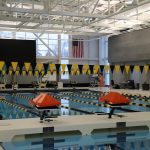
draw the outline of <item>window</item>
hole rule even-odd
[[[56,57],[57,54],[58,56],[58,48],[61,47],[62,58],[63,57],[69,57],[69,35],[65,34],[63,34],[59,36],[58,34],[39,33],[36,33],[36,36],[35,33],[27,32],[18,32],[4,31],[0,31],[0,38],[11,39],[23,39],[32,40],[36,40],[36,46],[37,48],[36,55],[42,57],[48,56],[51,57]],[[59,38],[60,37],[60,40]]]
[[[26,37],[25,36],[25,32],[16,32],[16,39],[25,39]]]
[[[3,38],[10,39],[15,38],[13,36],[13,32],[5,31],[1,31],[0,33],[0,37]]]

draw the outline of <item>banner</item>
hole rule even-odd
[[[89,65],[89,69],[88,74],[93,74],[94,70],[92,69],[94,69],[94,65]]]
[[[104,65],[92,65],[86,64],[82,65],[74,64],[46,64],[38,63],[36,66],[35,70],[33,69],[31,63],[27,62],[23,63],[20,63],[23,67],[21,68],[19,68],[19,63],[17,62],[15,62],[7,63],[7,67],[6,69],[6,65],[4,61],[0,61],[0,68],[1,74],[4,69],[6,74],[13,74],[15,73],[16,75],[23,74],[22,70],[23,71],[26,71],[26,75],[28,75],[30,70],[30,76],[31,74],[31,69],[32,71],[32,75],[36,75],[37,76],[41,75],[43,76],[48,73],[50,75],[62,73],[60,74],[68,74],[68,73],[73,75],[86,74],[98,74],[99,72],[103,73],[104,70],[104,68],[106,73],[109,73],[109,70],[113,73],[115,69],[115,72],[118,74],[120,70],[123,75],[124,71],[128,74],[130,70],[132,74],[134,72],[132,71],[139,72],[139,70],[142,74],[144,70],[145,73],[148,73],[149,69],[149,65],[140,66],[138,65]]]
[[[19,71],[18,70],[15,72],[17,76],[19,75]]]
[[[113,74],[115,66],[114,65],[110,65],[110,69],[112,73]]]
[[[46,75],[48,71],[49,64],[43,64],[44,69],[45,73]]]
[[[24,65],[27,72],[29,71],[31,63],[26,63],[25,61]]]
[[[82,71],[83,65],[78,65],[78,66],[80,73],[81,75],[82,73]]]
[[[104,65],[100,65],[100,69],[101,73],[103,73],[104,67]]]
[[[32,70],[29,70],[28,73],[31,77],[33,74],[32,75]]]
[[[39,71],[35,70],[35,76],[38,77],[39,75]]]
[[[140,68],[139,69],[139,65],[135,65],[134,68],[137,73],[138,73]]]
[[[72,64],[72,68],[70,69],[77,71],[78,69],[78,64]]]
[[[70,74],[71,74],[71,70],[72,66],[71,64],[67,64],[68,72]]]
[[[6,73],[6,71],[4,70],[2,70],[2,74],[5,75]]]
[[[145,73],[148,73],[149,67],[148,65],[144,65],[144,69]]]
[[[43,64],[42,63],[38,63],[37,65],[37,69],[40,73],[41,72],[43,68]]]
[[[16,71],[18,63],[19,62],[11,62],[13,70],[14,71]]]
[[[0,71],[4,70],[3,69],[3,67],[5,63],[4,61],[0,61]]]
[[[99,70],[99,65],[94,65],[93,72],[94,74],[98,74]]]
[[[12,70],[9,70],[9,75],[12,75]]]
[[[24,76],[26,75],[26,71],[24,69],[22,72],[23,77]]]
[[[106,73],[109,73],[109,67],[110,69],[109,65],[105,65],[105,69]]]
[[[55,69],[55,64],[49,64],[49,69],[52,73]]]
[[[131,73],[133,73],[134,67],[133,65],[130,65],[130,69]]]
[[[119,73],[120,69],[120,65],[115,65],[115,70],[117,74]]]
[[[60,64],[55,64],[56,68],[56,73],[54,70],[54,74],[57,74],[55,73],[59,74],[60,70]]]
[[[61,71],[64,72],[65,72],[66,68],[66,64],[61,64]]]
[[[122,66],[121,64],[120,69],[122,73],[123,74],[125,67],[126,66]]]
[[[125,69],[127,74],[129,73],[130,67],[129,65],[125,65]]]
[[[87,74],[89,69],[89,65],[88,64],[84,64],[86,65],[83,65],[82,72],[82,74]]]
[[[41,71],[41,75],[44,76],[45,75],[45,71],[43,71],[45,70]]]
[[[141,73],[143,73],[144,66],[139,66],[140,68]]]
[[[47,73],[50,77],[51,74],[51,71],[47,71]]]

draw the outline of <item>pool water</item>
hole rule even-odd
[[[41,136],[37,135],[31,136],[33,135],[27,136],[26,136],[24,140],[19,139],[12,142],[7,142],[1,143],[1,146],[6,150],[57,150],[149,150],[150,148],[150,134],[148,131],[144,130],[137,131],[132,130],[132,131],[117,132],[113,131],[104,132],[100,133],[96,133],[91,135],[84,136],[76,134],[64,135],[45,135]]]
[[[101,103],[98,101],[99,96],[100,96],[99,92],[87,91],[81,91],[79,92],[70,92],[48,93],[48,94],[53,96],[61,102],[61,106],[59,109],[51,110],[49,115],[84,115],[88,114],[101,113],[105,114],[110,112],[110,108],[101,106],[96,106],[96,105]],[[26,118],[30,118],[39,117],[39,112],[29,104],[29,100],[33,99],[34,98],[38,95],[31,93],[19,93],[17,94],[1,94],[0,96],[1,96],[5,97],[6,101],[0,101],[0,114],[2,114],[4,119],[13,119]],[[133,97],[129,97],[131,98],[134,105],[129,105],[122,108],[124,109],[119,109],[115,110],[115,113],[119,113],[137,111],[150,111],[150,102],[148,97],[143,98],[134,96]],[[141,106],[137,106],[140,104],[147,105],[146,107]],[[21,109],[24,108],[26,109]]]

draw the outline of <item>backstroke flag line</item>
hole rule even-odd
[[[72,54],[73,58],[83,58],[84,54],[84,49],[83,40],[79,39],[81,40],[73,39],[72,44]]]

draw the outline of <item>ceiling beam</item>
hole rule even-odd
[[[109,19],[114,17],[115,18],[116,17],[117,18],[116,14],[117,15],[123,13],[138,7],[142,6],[146,4],[149,4],[150,2],[150,0],[145,0],[143,1],[138,3],[138,4],[126,7],[122,10],[116,13],[113,13],[109,15],[106,16],[108,17],[101,18],[100,20],[100,18],[96,20],[86,24],[82,25],[82,26],[71,29],[70,31],[74,31],[83,27],[89,26],[93,24],[101,21],[105,19]]]
[[[42,19],[31,18],[33,19],[28,18],[24,16],[12,17],[14,16],[1,15],[0,18],[0,20],[7,21],[12,21],[27,22],[39,23],[46,24],[53,24],[62,25],[62,21],[60,20],[47,20],[40,18]],[[65,25],[70,25],[79,26],[83,24],[82,22],[65,21]]]
[[[65,16],[80,17],[95,18],[101,18],[101,19],[107,16],[103,15],[103,16],[99,14],[80,13],[73,12],[67,11],[52,11],[44,10],[32,9],[16,8],[4,7],[0,6],[0,11],[6,11],[10,13],[11,12],[26,13],[33,14],[37,14],[45,16],[53,15],[60,16]]]
[[[39,32],[37,33],[42,33],[46,31],[46,33],[49,33],[62,34],[62,28],[58,28],[54,27],[48,28],[49,27],[45,28],[38,29],[40,28],[35,29],[31,29],[31,28],[27,26],[23,26],[23,27],[19,29],[20,32],[30,32],[35,33]],[[64,31],[64,34],[75,35],[82,35],[93,36],[97,36],[108,35],[104,33],[92,32],[85,32],[75,31],[73,32],[69,32],[65,33]],[[0,24],[0,31],[18,31],[18,27],[17,29],[16,27],[18,26],[12,25],[4,25]]]

